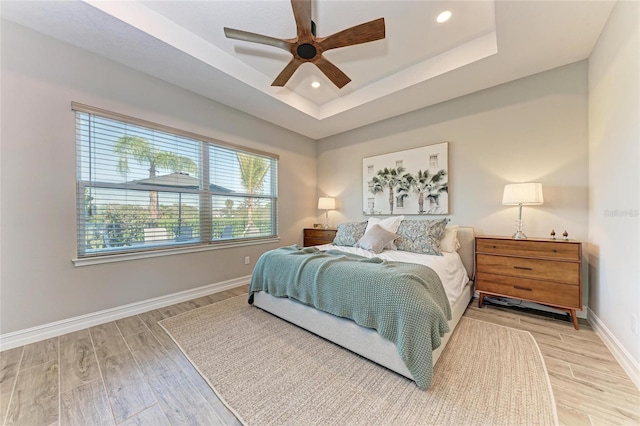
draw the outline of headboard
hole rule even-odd
[[[458,252],[470,279],[474,280],[474,258],[475,260],[474,246],[475,236],[473,227],[464,227],[460,226],[458,229],[457,236],[460,246]]]

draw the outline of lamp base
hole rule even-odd
[[[513,234],[512,238],[515,239],[527,239],[527,236],[524,234],[523,229],[524,221],[520,218],[516,220],[516,230],[515,234]]]
[[[514,234],[513,234],[512,238],[515,239],[527,239],[527,236],[520,230],[519,230]]]

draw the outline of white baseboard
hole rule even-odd
[[[123,318],[199,297],[241,286],[250,283],[250,276],[245,276],[184,291],[100,311],[50,323],[30,328],[0,335],[0,350],[6,350],[76,331]]]
[[[625,371],[638,389],[640,389],[640,365],[622,345],[606,326],[590,308],[589,310],[588,321],[592,326],[612,353],[621,366]]]

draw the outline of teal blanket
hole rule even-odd
[[[375,329],[383,337],[395,343],[399,354],[420,389],[427,389],[432,381],[432,351],[440,346],[442,336],[449,331],[447,320],[451,319],[451,309],[441,282],[436,273],[427,266],[408,263],[384,261],[378,258],[367,258],[334,250],[323,252],[314,247],[300,249],[296,245],[268,251],[260,257],[253,272],[249,292],[249,302],[253,300],[252,294],[261,290],[277,297],[287,297],[334,315],[351,319],[361,326]]]

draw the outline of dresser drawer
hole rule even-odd
[[[335,238],[336,230],[311,229],[304,229],[304,238],[312,238],[325,240],[329,239],[332,240]]]
[[[569,284],[577,286],[580,284],[580,264],[572,262],[563,262],[513,257],[482,254],[478,253],[476,258],[477,264],[476,269],[478,273],[481,272],[525,278],[543,280]]]
[[[502,255],[508,255],[528,257],[535,257],[551,259],[581,261],[581,243],[557,241],[540,241],[520,240],[498,239],[483,238],[476,241],[476,251],[483,253],[494,253]]]
[[[303,245],[306,247],[320,245],[328,244],[332,243],[333,239],[328,239],[308,238],[304,238],[304,240]]]
[[[537,302],[549,304],[563,307],[581,309],[580,300],[580,286],[570,285],[539,281],[523,278],[518,278],[481,272],[478,272],[476,276],[476,289],[480,291]]]
[[[337,230],[327,229],[306,228],[303,232],[303,244],[305,247],[319,245],[328,244],[332,243],[335,238]]]

